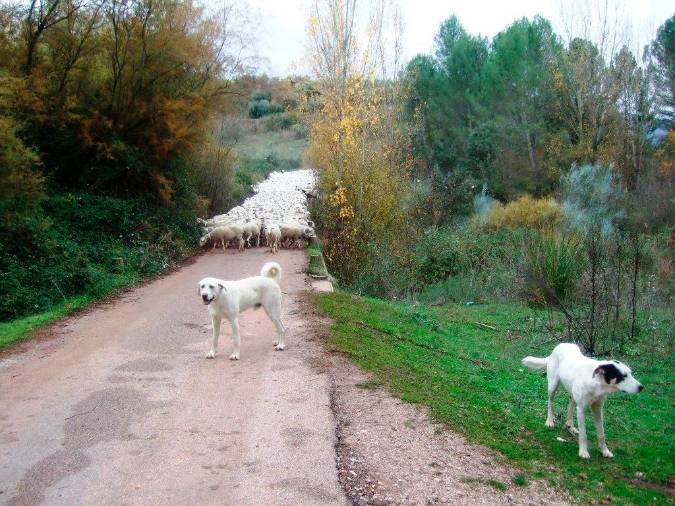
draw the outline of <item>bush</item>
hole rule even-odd
[[[267,115],[271,114],[280,113],[283,111],[283,107],[279,104],[272,102],[268,102],[266,99],[261,101],[253,102],[249,103],[249,110],[248,108],[249,117],[254,118],[260,118]]]
[[[423,235],[414,247],[417,264],[417,281],[421,284],[426,285],[445,280],[449,277],[483,269],[493,262],[499,262],[507,256],[507,251],[512,238],[506,233],[485,233],[472,226],[458,226],[439,229],[430,229]]]
[[[269,102],[272,100],[271,92],[269,91],[261,90],[257,90],[251,94],[250,101],[252,102],[256,102],[260,101],[265,100]]]
[[[161,208],[142,200],[121,199],[84,193],[61,193],[49,195],[42,207],[31,219],[15,222],[12,228],[2,227],[3,239],[0,243],[0,321],[47,310],[73,296],[85,295],[100,296],[119,286],[143,275],[160,272],[189,254],[196,244],[200,233],[191,208],[184,210],[180,205],[173,209]]]
[[[524,195],[517,200],[504,205],[500,203],[495,203],[487,214],[487,218],[486,223],[489,228],[496,229],[524,227],[539,230],[552,230],[556,228],[562,219],[562,211],[560,205],[552,198],[534,198],[528,195]]]
[[[467,215],[471,212],[474,198],[475,181],[462,170],[454,170],[446,173],[437,169],[432,172],[430,176],[424,179],[418,179],[409,192],[407,206],[411,215],[422,228],[433,226],[442,226]]]
[[[307,139],[309,136],[309,127],[304,123],[297,123],[291,127],[296,139]]]
[[[611,233],[616,223],[625,217],[624,205],[625,195],[620,183],[618,176],[610,167],[598,164],[592,165],[588,164],[580,166],[573,166],[571,172],[561,179],[561,184],[563,195],[563,206],[565,217],[569,224],[580,231],[606,235]]]
[[[10,221],[26,215],[31,216],[44,198],[43,190],[44,178],[36,171],[40,165],[40,158],[34,150],[28,148],[16,134],[16,124],[12,118],[0,116],[0,217],[4,221]]]
[[[291,113],[280,113],[276,114],[272,114],[263,120],[263,127],[265,131],[285,130],[289,129],[295,125],[299,122],[299,118],[295,114]]]
[[[191,158],[191,167],[196,176],[197,188],[199,194],[207,199],[208,210],[210,214],[219,214],[235,204],[236,199],[234,195],[234,182],[235,166],[237,162],[237,155],[235,151],[210,142]]]
[[[528,234],[522,250],[525,255],[525,293],[527,301],[537,304],[559,306],[567,301],[579,281],[584,270],[584,246],[580,237],[575,235],[543,234],[535,232]]]

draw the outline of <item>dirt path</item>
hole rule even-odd
[[[288,349],[277,353],[272,348],[273,327],[262,311],[246,312],[241,320],[242,354],[240,362],[229,361],[229,327],[216,360],[207,360],[210,318],[196,295],[197,281],[208,274],[233,279],[256,274],[271,255],[261,248],[242,254],[215,252],[200,257],[177,272],[129,292],[119,300],[51,327],[52,338],[33,341],[22,350],[0,358],[0,502],[11,504],[324,504],[346,504],[335,466],[335,420],[330,407],[329,378],[308,365],[319,348],[303,345],[306,321],[298,314],[298,295],[306,289],[303,273],[305,257],[302,251],[283,251],[274,258],[283,266],[284,320],[289,329]]]
[[[241,361],[228,361],[231,344],[227,325],[216,360],[205,360],[210,338],[209,315],[196,295],[197,281],[208,274],[235,279],[255,274],[273,256],[260,247],[241,254],[210,252],[170,275],[128,292],[118,300],[51,326],[47,338],[30,341],[0,359],[0,502],[10,504],[166,504],[217,505],[476,504],[563,504],[567,499],[540,482],[519,488],[511,483],[519,471],[496,454],[430,422],[423,410],[393,398],[381,388],[373,388],[368,376],[326,346],[325,335],[330,323],[319,319],[306,295],[305,256],[301,251],[282,250],[275,258],[282,266],[283,318],[288,330],[288,348],[282,352],[272,350],[273,326],[261,311],[246,312],[241,319],[242,349]]]

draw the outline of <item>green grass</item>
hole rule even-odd
[[[308,143],[307,139],[298,139],[293,136],[292,132],[288,131],[272,131],[268,132],[249,133],[243,136],[237,143],[235,147],[241,156],[253,160],[263,160],[267,158],[271,155],[279,162],[279,169],[283,170],[287,170],[300,167],[302,165],[303,155]]]
[[[6,322],[0,323],[0,349],[25,338],[36,328],[67,315],[91,302],[93,297],[87,295],[72,298],[66,303],[56,306],[49,310],[40,313]]]
[[[591,416],[587,424],[591,446],[591,461],[583,461],[577,457],[577,444],[562,424],[567,400],[565,393],[558,394],[556,407],[557,427],[549,430],[544,425],[546,406],[546,383],[544,375],[521,367],[520,359],[527,355],[547,356],[555,343],[545,341],[545,314],[516,304],[451,305],[433,309],[359,297],[342,292],[314,295],[320,311],[334,320],[330,335],[331,345],[345,353],[401,399],[428,406],[433,417],[472,440],[497,450],[520,466],[524,473],[513,486],[525,486],[529,479],[545,479],[553,485],[562,487],[585,502],[610,497],[618,504],[675,503],[664,491],[674,478],[673,439],[673,351],[635,353],[627,360],[647,389],[640,395],[617,394],[610,397],[606,405],[606,429],[608,445],[616,456],[612,461],[599,456]],[[477,322],[492,326],[495,330],[480,326]]]
[[[317,245],[310,242],[307,242],[306,247],[305,245],[305,250],[308,256],[310,256],[322,254],[322,248]]]
[[[115,290],[134,283],[140,279],[140,274],[133,272],[127,272],[115,276],[110,275],[104,284],[98,286],[95,293],[88,293],[67,298],[63,303],[56,304],[46,310],[23,317],[0,323],[0,349],[22,340],[30,336],[33,330],[74,312],[84,307],[93,301],[101,298]]]
[[[238,202],[243,201],[250,193],[252,185],[264,179],[272,172],[278,170],[292,170],[302,167],[304,152],[307,146],[307,139],[296,139],[290,131],[270,131],[257,133],[251,132],[244,135],[234,147],[240,155],[235,167],[235,179],[232,191],[233,201]]]

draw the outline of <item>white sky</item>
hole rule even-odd
[[[403,14],[404,26],[404,57],[406,61],[418,53],[430,53],[433,48],[433,38],[441,22],[454,13],[469,33],[483,35],[490,38],[517,19],[541,14],[552,22],[557,33],[564,37],[564,31],[561,14],[561,4],[569,13],[570,5],[582,0],[397,0]],[[308,70],[305,65],[306,25],[309,0],[247,0],[251,7],[260,14],[261,23],[257,34],[259,55],[267,60],[259,70],[275,76],[282,76],[292,73],[306,74]],[[621,18],[631,25],[633,51],[641,48],[653,38],[658,27],[675,12],[675,0],[607,0],[610,6],[622,12]],[[358,0],[362,4],[368,5],[368,0]],[[208,3],[214,3],[218,0],[212,0]]]

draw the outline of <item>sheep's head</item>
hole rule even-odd
[[[209,239],[209,234],[208,234],[201,237],[199,242],[200,246],[204,246],[207,242]]]
[[[307,237],[311,238],[316,236],[314,229],[308,226],[306,227],[304,227],[304,235]]]

